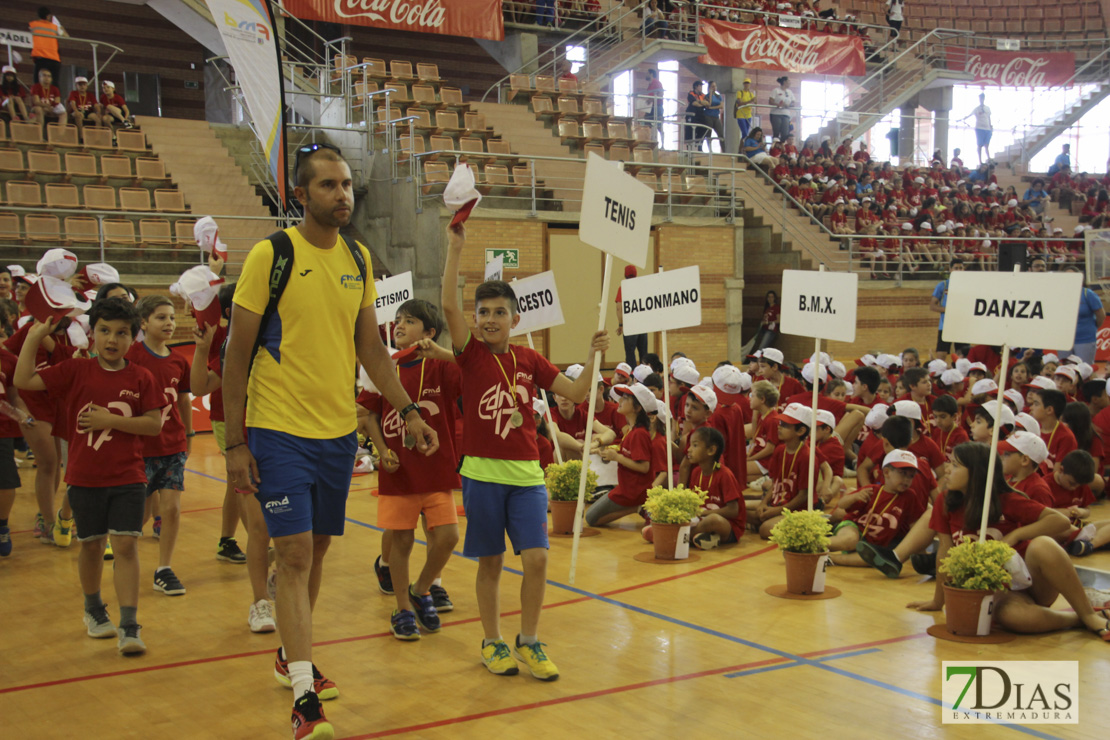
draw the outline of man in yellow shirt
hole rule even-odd
[[[746,139],[751,128],[753,111],[751,104],[755,102],[756,98],[755,92],[751,90],[751,78],[746,78],[743,83],[743,89],[737,92],[734,104],[734,114],[741,132],[741,141]]]
[[[284,232],[292,244],[292,265],[275,264],[274,236],[255,245],[247,256],[236,289],[223,378],[228,477],[238,490],[258,496],[276,551],[277,578],[276,613],[283,647],[278,650],[274,677],[294,690],[293,726],[295,738],[331,739],[334,734],[320,707],[320,699],[337,698],[339,689],[311,663],[312,610],[321,585],[322,562],[332,536],[343,535],[345,510],[357,446],[354,390],[356,356],[382,394],[400,413],[420,452],[431,455],[439,441],[395,376],[391,359],[379,336],[369,251],[359,243],[363,268],[338,230],[350,221],[353,206],[352,175],[338,149],[322,143],[302,147],[297,153],[295,195],[304,208],[304,221]],[[289,276],[274,313],[262,322],[282,267]],[[252,366],[251,355],[257,339],[258,349]]]

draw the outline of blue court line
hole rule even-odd
[[[735,678],[800,666],[805,664],[797,662],[792,662],[741,671],[724,675],[725,678]],[[825,662],[877,652],[881,652],[881,648],[869,648],[822,657],[817,659],[820,662]]]
[[[193,470],[186,468],[185,471],[196,475],[220,482],[226,484],[226,479],[222,478],[198,471]]]
[[[709,628],[623,602],[547,578],[546,583],[551,586],[620,608],[667,622],[787,659],[794,665],[807,665],[900,694],[907,697],[921,700],[939,707],[951,709],[953,707],[934,697],[828,665],[821,659],[810,659]],[[1024,726],[996,722],[997,726],[1006,727],[1045,740],[1063,740],[1059,737]],[[378,532],[385,532],[382,528],[346,516],[345,521]],[[523,571],[504,566],[504,570],[523,577]],[[190,472],[222,482],[227,482],[223,479],[194,471]],[[472,561],[478,560],[454,551],[454,555]],[[423,540],[416,540],[417,544],[426,545]]]

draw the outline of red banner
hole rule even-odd
[[[283,4],[286,10],[297,18],[419,32],[502,40],[504,36],[501,0],[284,0]]]
[[[999,86],[1035,87],[1063,85],[1075,74],[1075,55],[1071,52],[1050,52],[1024,51],[1014,52],[976,49],[948,48],[946,61],[948,69],[969,73],[975,78],[970,83]]]
[[[1110,362],[1110,317],[1108,317],[1098,331],[1096,337],[1096,349],[1095,362]]]
[[[863,43],[859,37],[770,26],[731,23],[713,20],[702,20],[700,24],[702,40],[709,53],[700,57],[700,62],[737,68],[823,74],[861,76],[865,74]]]

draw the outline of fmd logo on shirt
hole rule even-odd
[[[363,279],[361,275],[353,275],[347,274],[340,277],[340,284],[345,288],[356,290],[363,290]]]

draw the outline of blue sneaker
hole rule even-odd
[[[441,625],[440,620],[431,594],[415,595],[411,583],[408,590],[409,599],[420,627],[430,633],[439,632]]]
[[[417,626],[414,614],[408,610],[393,610],[391,617],[391,632],[398,639],[404,641],[414,641],[420,639],[420,632]]]
[[[0,557],[6,557],[10,555],[12,551],[12,546],[10,528],[5,526],[0,528]]]
[[[161,527],[161,516],[156,516],[153,520],[153,524],[152,531],[154,539],[160,539]]]

